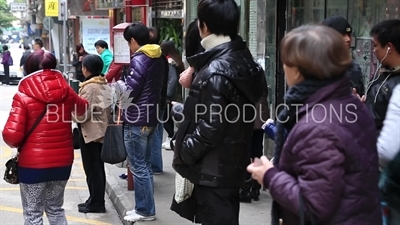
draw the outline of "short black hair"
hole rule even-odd
[[[95,42],[94,45],[96,48],[98,46],[105,49],[108,49],[108,43],[106,41],[102,40],[99,40]]]
[[[30,46],[26,44],[24,44],[24,49],[26,50],[30,50]]]
[[[379,24],[374,25],[370,32],[370,36],[375,36],[382,46],[386,46],[389,42],[392,43],[398,53],[400,53],[400,20],[396,19],[389,19],[391,20],[387,20],[377,23]]]
[[[3,45],[2,48],[5,52],[6,51],[8,50],[8,46],[7,45]]]
[[[132,38],[138,43],[138,45],[142,46],[150,43],[150,35],[149,30],[143,23],[139,22],[135,22],[130,25],[126,27],[123,34],[124,38],[127,42],[130,42]]]
[[[104,63],[99,55],[90,54],[85,56],[84,55],[82,62],[82,67],[84,67],[93,75],[100,75],[102,71]]]
[[[158,44],[160,43],[160,39],[159,37],[157,28],[153,27],[149,27],[148,30],[149,28],[150,39],[149,44]]]
[[[198,27],[197,25],[198,21],[196,18],[194,21],[189,24],[187,30],[186,29],[185,42],[185,53],[186,57],[190,57],[204,51],[204,49],[201,44],[201,38]]]
[[[34,38],[34,43],[40,46],[40,48],[43,48],[44,44],[43,46],[43,41],[41,39],[37,38],[35,40]]]
[[[230,36],[231,38],[235,37],[238,33],[238,29],[240,17],[239,9],[237,3],[233,0],[200,0],[197,10],[197,14],[200,26],[202,29],[205,23],[212,34]]]

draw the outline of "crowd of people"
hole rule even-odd
[[[207,225],[239,224],[240,202],[259,201],[261,187],[267,188],[272,198],[271,224],[276,225],[313,224],[330,224],[396,225],[400,224],[400,66],[400,20],[386,20],[375,25],[370,33],[379,66],[366,85],[360,66],[353,60],[350,52],[352,28],[346,19],[340,16],[327,17],[321,24],[303,25],[288,32],[278,46],[288,88],[284,98],[285,104],[273,119],[267,103],[268,91],[264,70],[254,59],[245,42],[238,34],[240,12],[235,0],[201,0],[198,4],[197,19],[189,24],[184,41],[186,67],[173,41],[159,41],[158,29],[135,22],[125,28],[123,35],[132,54],[129,67],[114,62],[108,43],[100,39],[95,45],[98,55],[88,54],[82,44],[77,45],[73,62],[80,85],[76,94],[56,69],[56,57],[38,45],[32,53],[28,49],[20,63],[26,75],[21,81],[14,97],[9,117],[3,131],[3,139],[9,146],[19,148],[18,171],[25,224],[41,224],[44,210],[51,224],[67,224],[63,204],[65,186],[70,176],[73,160],[73,136],[71,130],[71,120],[78,124],[80,149],[90,197],[77,206],[80,213],[105,213],[105,189],[106,179],[101,152],[110,115],[120,111],[123,124],[123,136],[128,165],[135,185],[135,209],[127,210],[124,220],[132,222],[156,220],[153,175],[163,174],[162,148],[174,151],[172,165],[177,174],[177,182],[170,209],[190,221]],[[263,153],[264,135],[274,142],[274,156],[269,160]],[[101,98],[108,90],[111,95],[119,92],[118,100],[110,104],[104,102],[106,98]],[[180,102],[177,90],[182,87],[190,89],[187,98]],[[162,143],[164,128],[167,134],[166,142]],[[34,130],[26,137],[28,129]]]

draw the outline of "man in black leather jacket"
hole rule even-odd
[[[390,98],[391,98],[392,92],[396,85],[400,84],[400,20],[394,19],[383,21],[377,24],[372,28],[370,33],[373,38],[374,51],[377,58],[382,64],[382,68],[379,77],[371,82],[367,91],[365,100],[367,105],[373,114],[378,134],[379,134],[383,126],[383,122],[385,118]]]
[[[192,195],[196,201],[195,213],[204,225],[216,224],[233,225],[239,224],[239,188],[244,179],[252,136],[255,113],[254,105],[260,98],[263,92],[262,79],[264,71],[254,60],[244,41],[237,35],[239,19],[239,12],[238,7],[234,0],[201,0],[198,5],[199,32],[202,38],[202,45],[206,51],[186,59],[198,72],[193,82],[183,110],[184,121],[180,125],[177,133],[174,153],[173,166],[176,171],[195,185]]]
[[[322,23],[324,25],[328,26],[342,34],[344,42],[349,49],[351,48],[352,34],[353,30],[351,26],[346,19],[341,16],[335,15],[325,19]],[[352,88],[355,89],[356,93],[361,96],[365,94],[364,77],[362,73],[361,67],[353,60],[352,64],[348,71],[347,72],[350,78],[350,83]]]

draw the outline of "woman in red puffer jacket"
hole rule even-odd
[[[20,80],[17,92],[14,97],[10,114],[2,133],[5,143],[14,148],[19,148],[18,173],[20,184],[22,202],[25,220],[25,224],[35,224],[35,221],[41,221],[44,209],[51,225],[60,224],[67,224],[64,211],[62,208],[66,183],[70,176],[74,156],[71,126],[71,112],[79,116],[84,114],[88,105],[87,101],[78,96],[64,79],[62,73],[55,69],[57,62],[53,55],[42,50],[38,50],[28,57],[24,68],[27,76]],[[46,111],[43,117],[23,144],[21,143],[28,131],[40,117],[44,110]]]

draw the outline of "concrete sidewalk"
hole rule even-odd
[[[161,175],[155,175],[154,178],[155,191],[156,213],[156,220],[149,222],[136,222],[137,225],[143,224],[162,225],[187,225],[194,224],[189,221],[180,217],[178,214],[170,210],[172,199],[174,192],[175,172],[171,165],[173,155],[173,151],[167,151],[163,150],[164,173]],[[108,194],[122,220],[126,212],[134,208],[134,191],[127,191],[127,180],[122,180],[119,175],[126,172],[126,169],[119,168],[113,165],[107,164],[106,169],[107,178],[106,191]],[[267,192],[262,192],[259,201],[250,203],[242,203],[240,207],[240,225],[270,225],[270,213],[272,200]],[[125,222],[125,225],[131,225],[131,222]]]

